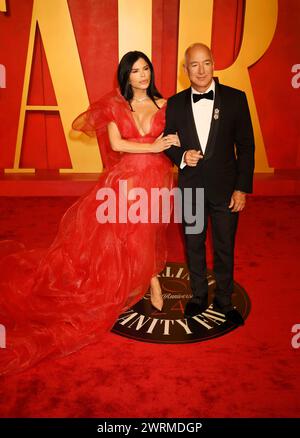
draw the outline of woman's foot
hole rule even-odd
[[[159,281],[157,277],[152,277],[150,284],[150,297],[151,303],[154,308],[159,311],[162,311],[163,307],[163,300],[162,293]]]

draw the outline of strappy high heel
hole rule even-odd
[[[164,311],[163,310],[163,306],[164,304],[162,294],[161,292],[160,296],[153,296],[152,290],[153,291],[152,287],[150,287],[150,299],[152,307],[156,310],[160,312]]]

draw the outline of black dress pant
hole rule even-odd
[[[215,203],[204,197],[204,206],[194,202],[192,204],[194,215],[197,210],[198,217],[201,212],[199,209],[203,210],[203,230],[194,234],[187,234],[187,230],[190,225],[183,217],[183,222],[187,259],[190,276],[190,281],[193,297],[193,301],[200,303],[205,302],[208,296],[207,267],[206,262],[206,242],[208,219],[210,217],[211,223],[213,246],[213,270],[215,275],[216,283],[214,303],[222,310],[227,311],[232,309],[231,297],[233,290],[234,250],[235,237],[238,220],[238,213],[232,213],[228,202]],[[184,208],[186,208],[188,203],[184,202]]]

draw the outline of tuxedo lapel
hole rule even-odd
[[[212,156],[214,151],[217,134],[219,128],[221,113],[221,96],[220,87],[218,83],[216,81],[215,86],[215,96],[213,109],[211,122],[209,134],[207,143],[204,156],[204,161]]]
[[[185,105],[186,123],[187,131],[190,132],[191,140],[192,141],[191,145],[189,145],[191,149],[193,149],[200,150],[202,154],[203,154],[196,127],[192,108],[191,99],[191,88],[190,88],[186,90],[185,101]]]

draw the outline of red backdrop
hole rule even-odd
[[[296,89],[292,85],[292,66],[300,62],[300,48],[298,32],[300,21],[300,1],[290,0],[287,8],[285,0],[279,0],[279,14],[275,36],[269,48],[262,58],[249,70],[269,163],[275,170],[300,169],[300,88],[300,79],[296,83]],[[116,84],[115,74],[118,61],[118,19],[117,0],[84,0],[69,0],[68,2],[89,97],[92,102],[113,88]],[[9,0],[8,5],[8,14],[0,13],[0,64],[4,65],[7,73],[6,88],[0,88],[0,168],[12,167],[15,149],[20,103],[21,99],[33,0]],[[27,113],[22,151],[21,166],[42,169],[53,169],[70,167],[70,160],[58,113],[39,113],[35,111]],[[153,0],[153,58],[158,86],[166,98],[176,92],[177,49],[179,0]],[[214,0],[212,46],[217,69],[227,68],[237,56],[243,31],[243,16],[245,0]],[[29,97],[29,104],[52,105],[56,103],[54,93],[41,39],[37,32]]]

